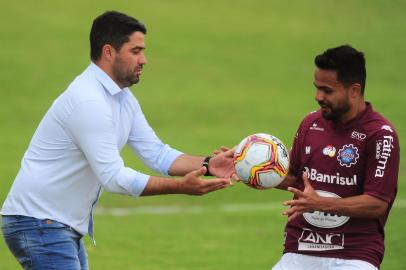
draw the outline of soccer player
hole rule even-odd
[[[285,244],[284,255],[272,270],[345,270],[358,269],[369,270],[378,269],[384,257],[384,227],[397,192],[397,183],[399,163],[399,144],[397,135],[393,125],[380,114],[373,109],[372,105],[364,100],[366,73],[364,54],[347,45],[329,49],[315,58],[316,69],[314,74],[315,98],[320,106],[319,110],[311,113],[304,118],[296,134],[291,152],[291,164],[289,173],[279,187],[293,192],[294,198],[283,203],[291,208],[283,213],[289,218],[285,230]]]
[[[40,123],[23,158],[20,169],[1,211],[3,222],[3,235],[10,250],[25,269],[88,269],[87,256],[82,240],[83,235],[93,235],[93,211],[102,190],[136,197],[141,196],[163,194],[180,194],[201,195],[230,186],[229,178],[233,171],[232,155],[220,153],[212,158],[195,156],[184,154],[161,142],[147,122],[137,100],[128,88],[139,81],[143,68],[147,61],[144,53],[146,29],[144,25],[135,19],[119,12],[106,12],[94,20],[90,34],[91,63],[54,102]],[[147,175],[125,166],[119,153],[125,144],[130,146],[145,164],[163,175],[184,176],[178,179],[172,180],[167,178]],[[204,180],[201,176],[211,174],[219,178]]]

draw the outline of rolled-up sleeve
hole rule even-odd
[[[162,142],[155,133],[148,123],[137,101],[135,101],[135,111],[130,133],[127,143],[130,147],[146,165],[155,171],[167,176],[170,168],[176,158],[183,154],[183,153]]]
[[[109,192],[138,196],[142,193],[149,179],[149,175],[144,174],[125,166],[118,149],[116,136],[114,132],[114,124],[111,110],[106,103],[91,100],[81,103],[74,110],[68,120],[67,128],[78,148],[82,151],[94,173],[100,181],[104,189]]]

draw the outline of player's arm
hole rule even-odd
[[[303,128],[307,125],[305,123],[306,117],[301,123],[297,131],[293,141],[292,147],[289,154],[290,158],[290,162],[289,166],[288,173],[282,182],[277,186],[276,187],[277,189],[286,190],[290,187],[295,186],[295,185],[297,181],[297,176],[298,168],[300,168],[300,163],[301,149],[303,149],[302,143],[302,139],[304,132],[303,130],[307,130],[307,128]]]
[[[291,207],[282,214],[286,215],[291,220],[300,215],[306,212],[311,212],[318,211],[353,217],[370,218],[379,218],[385,215],[385,214],[388,209],[388,203],[376,197],[364,194],[345,198],[335,198],[319,196],[310,184],[307,174],[303,173],[304,191],[291,187],[290,186],[287,190],[291,192],[295,195],[295,199],[284,202],[284,205]]]
[[[375,218],[379,218],[383,216],[386,212],[388,208],[388,203],[371,195],[361,195],[345,198],[332,198],[320,197],[319,204],[320,202],[319,211],[330,213],[335,213],[339,215],[342,215],[354,217]]]
[[[291,168],[290,168],[287,175],[286,176],[282,182],[277,186],[275,188],[283,190],[287,190],[289,186],[290,187],[295,185],[297,179],[296,175],[292,172]]]

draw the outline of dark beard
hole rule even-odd
[[[125,87],[129,87],[133,85],[134,84],[138,83],[140,79],[138,75],[134,74],[128,75],[116,72],[115,73],[113,69],[113,71],[115,76],[120,83]]]
[[[121,87],[130,87],[135,84],[139,82],[140,78],[140,76],[134,72],[135,73],[129,73],[125,72],[128,70],[124,70],[120,67],[122,66],[122,62],[121,58],[117,58],[116,62],[114,64],[112,72],[118,82],[120,82]],[[142,65],[140,65],[140,69],[142,69]]]
[[[127,78],[126,78],[129,84],[131,84],[128,86],[134,85],[132,84],[136,84],[138,83],[140,79],[138,75],[134,75],[136,76],[127,76]]]
[[[324,113],[326,112],[322,112],[322,115],[324,119],[329,120],[334,122],[338,122],[340,120],[342,116],[350,110],[350,105],[351,104],[347,103],[335,108],[328,107],[330,108],[330,112]],[[321,105],[320,102],[319,104]]]

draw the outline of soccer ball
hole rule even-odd
[[[234,156],[234,164],[236,173],[244,183],[251,187],[259,189],[265,189],[277,186],[284,178],[288,174],[289,160],[289,155],[287,149],[277,137],[262,133],[258,133],[249,136],[243,139],[237,147]]]

